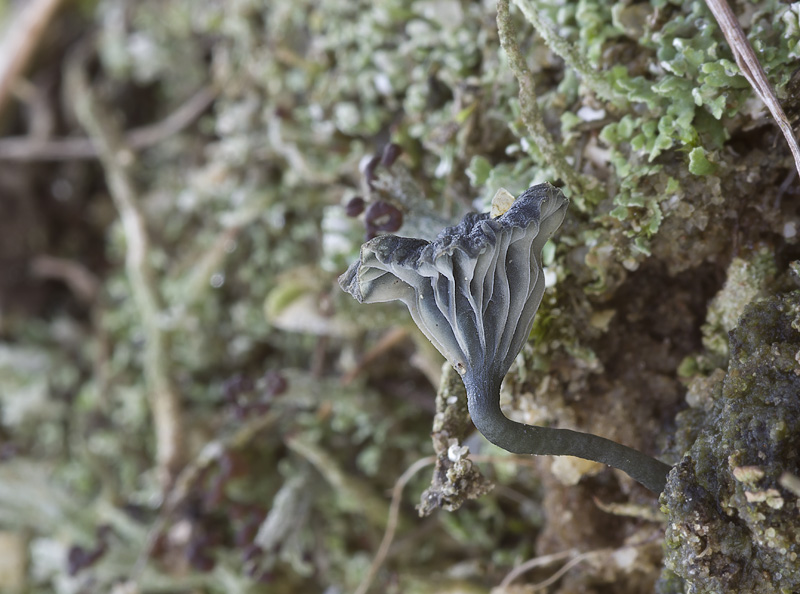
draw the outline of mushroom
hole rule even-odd
[[[558,188],[546,183],[531,187],[514,200],[496,200],[491,214],[468,214],[458,226],[445,228],[434,241],[385,235],[373,239],[362,245],[360,257],[339,279],[341,287],[363,304],[399,300],[406,305],[419,328],[462,377],[468,395],[468,410],[475,426],[490,442],[514,454],[569,455],[608,464],[623,471],[657,494],[663,490],[670,467],[642,453],[602,437],[570,430],[526,425],[508,419],[500,409],[500,389],[503,378],[528,338],[545,286],[541,255],[543,246],[562,223],[569,202]]]

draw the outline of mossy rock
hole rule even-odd
[[[750,304],[730,336],[730,360],[727,374],[708,388],[713,403],[694,442],[671,474],[661,501],[669,518],[666,536],[665,566],[659,592],[716,593],[740,592],[763,593],[800,592],[800,517],[798,496],[781,486],[780,477],[785,473],[800,475],[800,362],[800,333],[797,329],[800,306],[800,291]]]

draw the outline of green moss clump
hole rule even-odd
[[[768,293],[769,284],[774,281],[777,271],[773,254],[765,245],[747,255],[733,258],[728,267],[727,279],[723,288],[710,304],[706,323],[703,327],[703,343],[715,366],[722,366],[729,354],[728,334],[736,325],[746,306],[755,300],[764,298]]]
[[[800,474],[800,461],[796,446],[800,437],[800,379],[797,356],[800,351],[800,333],[794,326],[800,304],[800,291],[750,304],[730,338],[730,361],[727,375],[707,387],[713,400],[697,438],[671,476],[662,498],[663,509],[669,517],[666,539],[665,571],[662,577],[661,592],[674,592],[677,577],[683,578],[685,592],[711,593],[734,592],[770,593],[797,592],[800,588],[800,520],[797,497],[780,485],[780,476],[785,472],[795,475]]]

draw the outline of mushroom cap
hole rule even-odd
[[[546,183],[533,186],[520,195],[507,211],[496,219],[487,214],[467,214],[458,226],[444,228],[434,241],[385,235],[370,240],[362,246],[360,256],[339,279],[340,286],[363,304],[399,300],[406,304],[416,324],[443,356],[463,375],[481,372],[502,379],[529,336],[535,314],[541,301],[545,287],[541,257],[542,247],[564,220],[568,200],[558,188]]]

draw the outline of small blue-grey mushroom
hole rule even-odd
[[[528,337],[545,288],[541,255],[543,246],[562,223],[569,203],[562,192],[549,184],[540,184],[527,190],[511,203],[490,214],[468,214],[458,226],[445,228],[434,241],[383,235],[362,245],[360,257],[339,279],[340,285],[360,302],[370,303],[400,300],[407,306],[413,319],[423,333],[461,375],[467,389],[469,413],[477,428],[491,442],[513,453],[571,455],[608,464],[624,471],[653,491],[662,491],[670,467],[637,451],[600,437],[568,430],[530,426],[511,421],[500,410],[499,399],[501,382]]]

